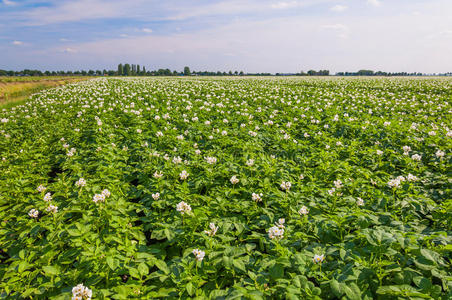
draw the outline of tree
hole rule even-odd
[[[374,75],[374,71],[372,70],[359,70],[357,73],[358,76],[370,76]]]
[[[137,75],[140,75],[140,65],[137,65],[136,70]]]
[[[131,68],[129,64],[125,64],[124,67],[124,75],[126,76],[130,76],[131,74]]]
[[[190,76],[191,72],[190,73],[190,68],[187,66],[184,67],[184,72],[183,72],[185,76]]]
[[[117,72],[119,76],[125,75],[124,74],[124,72],[123,65],[121,64],[118,65],[118,70]]]
[[[142,72],[145,77],[146,75],[146,70],[144,65],[143,67],[143,71]]]

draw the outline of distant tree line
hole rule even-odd
[[[19,71],[5,70],[0,70],[0,76],[112,76],[116,75],[116,71],[108,70],[110,71],[104,70],[91,70],[87,71],[83,70],[79,71],[51,71],[31,70],[27,69]]]
[[[171,69],[161,69],[150,71],[146,71],[145,67],[141,68],[140,69],[140,65],[128,64],[119,64],[115,75],[122,76],[235,76],[242,76],[246,74],[242,71],[235,71],[223,72],[219,71],[215,72],[211,71],[191,71],[189,67],[185,66],[182,72],[174,71],[169,70]]]
[[[150,70],[146,70],[145,66],[141,66],[138,64],[129,64],[127,63],[118,65],[116,70],[97,70],[57,71],[46,71],[26,69],[20,71],[4,70],[0,70],[0,76],[330,76],[330,70],[310,70],[306,72],[302,71],[298,73],[248,73],[241,71],[231,71],[226,72],[218,71],[191,71],[188,66],[184,67],[183,71],[179,71],[167,69]],[[416,72],[411,73],[403,72],[387,72],[368,70],[360,70],[356,72],[337,72],[335,76],[427,76],[431,75],[438,76],[452,76],[452,72],[443,73],[427,74]]]
[[[330,71],[328,70],[321,70],[317,71],[313,70],[310,70],[306,72],[306,73],[302,71],[301,72],[296,74],[296,75],[301,76],[328,76],[330,75]]]
[[[409,73],[407,72],[388,72],[368,70],[360,70],[356,72],[340,72],[336,73],[336,76],[421,76],[425,75],[425,74],[418,72]],[[437,74],[440,75],[446,75],[449,73],[444,73],[446,74]]]

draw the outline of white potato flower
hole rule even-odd
[[[215,157],[205,157],[205,159],[207,162],[207,163],[211,164],[215,164],[217,162],[217,158]]]
[[[78,285],[72,288],[72,300],[91,300],[92,296],[92,290],[82,284],[78,284]]]
[[[181,180],[186,180],[188,178],[189,174],[186,170],[183,170],[179,175]]]
[[[318,255],[316,254],[313,259],[314,263],[321,263],[323,262],[325,258],[323,254],[322,255]]]
[[[164,174],[160,171],[155,171],[153,175],[153,177],[157,179],[162,177],[163,175]]]
[[[268,235],[270,239],[282,239],[284,236],[284,227],[274,226],[270,228],[268,232]]]
[[[40,184],[37,188],[38,191],[40,192],[44,192],[47,188],[45,186],[41,185]]]
[[[443,158],[445,156],[445,152],[440,150],[437,150],[435,154],[436,157],[439,158]]]
[[[51,193],[49,192],[45,194],[43,200],[47,202],[51,201],[52,199]]]
[[[101,193],[103,195],[107,198],[110,197],[111,194],[109,190],[108,189],[104,189]]]
[[[410,172],[407,177],[407,180],[410,181],[417,181],[418,179],[414,174],[413,176]]]
[[[291,182],[286,181],[288,182],[283,181],[280,186],[280,188],[284,191],[289,191],[292,185]]]
[[[342,181],[338,179],[339,180],[334,181],[335,188],[338,189],[343,187]]]
[[[47,212],[57,213],[58,211],[58,206],[57,206],[50,204],[46,209]]]
[[[298,213],[303,216],[307,215],[309,212],[308,208],[306,206],[302,206],[299,210]]]
[[[175,164],[180,164],[182,162],[182,158],[179,156],[175,157],[174,156],[172,162]]]
[[[201,250],[197,249],[195,249],[191,252],[194,254],[196,260],[198,261],[202,261],[205,256],[205,252]]]
[[[235,174],[234,177],[233,175],[230,179],[230,182],[234,185],[240,182],[239,181],[239,180]]]
[[[363,206],[364,204],[364,200],[362,198],[358,197],[356,203],[358,206]]]
[[[389,187],[394,188],[398,188],[400,186],[401,182],[401,180],[397,178],[391,180],[387,183]]]
[[[74,184],[78,187],[82,187],[86,185],[86,180],[83,178],[81,178]]]
[[[100,202],[104,202],[105,200],[105,195],[103,194],[95,194],[93,197],[93,202],[97,203]]]
[[[75,152],[76,154],[76,149],[75,148],[71,148],[70,151],[67,152],[67,156],[70,157],[74,156]]]
[[[209,226],[210,230],[205,230],[204,233],[210,236],[214,236],[216,233],[219,227],[214,224],[216,223],[210,223]]]
[[[262,200],[263,194],[261,193],[257,194],[259,193],[252,193],[252,200],[253,200],[257,202],[261,202]]]
[[[418,154],[415,154],[411,156],[412,159],[416,161],[421,161],[422,157],[422,156]]]
[[[28,213],[28,215],[32,218],[38,218],[39,214],[39,211],[35,209],[31,209]]]
[[[189,214],[191,211],[191,206],[183,201],[181,201],[181,202],[177,204],[176,209],[179,212],[183,215],[185,214]]]

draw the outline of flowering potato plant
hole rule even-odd
[[[245,79],[189,78],[161,79],[125,78],[121,79],[98,79],[57,88],[33,95],[26,104],[0,111],[0,299],[125,299],[188,298],[211,299],[452,299],[452,274],[451,119],[452,79],[387,79],[249,78]]]

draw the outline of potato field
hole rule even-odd
[[[59,87],[33,95],[24,105],[0,110],[0,299],[379,299],[452,299],[452,105],[452,78],[432,78],[241,78],[237,76],[225,78],[100,78]]]

